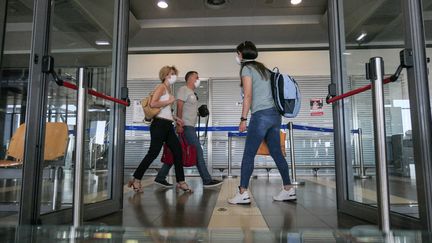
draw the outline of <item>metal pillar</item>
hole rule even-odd
[[[386,234],[390,232],[390,212],[389,191],[387,171],[386,150],[385,120],[384,105],[383,79],[384,69],[384,65],[382,57],[375,57],[370,59],[370,61],[367,65],[367,73],[368,79],[370,79],[372,83],[373,104],[374,126],[375,150],[377,177],[377,204],[378,208],[380,229]]]
[[[26,129],[25,138],[22,180],[21,198],[19,218],[19,225],[25,225],[36,224],[40,223],[40,210],[42,186],[42,165],[44,158],[45,126],[48,83],[48,74],[42,73],[42,57],[47,54],[48,50],[49,30],[51,7],[51,1],[47,0],[34,0],[32,35],[32,48],[30,56],[31,58],[29,70],[29,76],[27,92],[27,108],[25,116],[26,127],[31,129]]]
[[[296,178],[296,174],[295,157],[294,142],[293,127],[293,123],[291,122],[288,123],[289,135],[290,151],[291,169],[291,178],[292,176],[291,183],[293,185],[303,185],[306,183],[303,181],[297,181]]]
[[[0,69],[2,66],[3,55],[4,49],[4,43],[6,32],[7,15],[8,7],[8,0],[0,0]],[[1,78],[1,70],[0,72],[0,80]]]
[[[78,227],[82,225],[83,221],[83,185],[84,163],[84,155],[85,133],[87,102],[86,103],[87,95],[87,70],[82,67],[78,69],[78,73],[77,75],[79,79],[78,94],[77,118],[76,141],[76,160],[74,168],[75,173],[74,180],[74,187],[73,210],[73,226]]]
[[[108,181],[108,190],[112,192],[112,196],[115,205],[112,211],[116,210],[117,211],[123,207],[123,190],[124,180],[123,169],[124,169],[125,139],[126,107],[118,104],[113,104],[110,114],[110,124],[109,129],[110,143],[112,140],[112,146],[109,145],[108,171],[113,171],[113,176]],[[111,87],[115,87],[112,93],[118,97],[127,98],[122,93],[122,89],[127,86],[128,47],[129,33],[129,18],[130,0],[115,0],[116,7],[115,10],[115,21],[113,36],[117,37],[113,39],[113,58],[115,58],[115,66]],[[107,211],[106,205],[102,205],[103,209],[99,211]]]

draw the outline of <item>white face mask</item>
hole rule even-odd
[[[168,81],[169,81],[169,82],[171,85],[175,83],[177,80],[177,76],[175,75],[171,75],[171,76]]]
[[[236,56],[236,61],[238,65],[241,65],[241,61],[239,57],[240,56]]]
[[[200,81],[201,80],[197,79],[194,84],[195,88],[198,88],[200,85]]]

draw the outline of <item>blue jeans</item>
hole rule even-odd
[[[187,142],[190,144],[195,146],[197,150],[197,164],[196,166],[201,177],[203,181],[203,184],[207,184],[211,182],[213,180],[212,179],[207,169],[206,164],[204,158],[203,151],[198,137],[197,136],[195,127],[189,126],[184,126],[184,134]],[[155,180],[160,181],[166,180],[166,176],[167,176],[172,165],[163,164],[155,179]]]
[[[240,187],[247,189],[254,167],[254,159],[258,149],[264,138],[267,143],[270,154],[275,162],[282,177],[283,183],[285,185],[290,185],[291,183],[289,176],[289,170],[287,162],[281,151],[280,142],[280,136],[281,116],[275,108],[266,109],[258,111],[252,114],[248,128],[245,147],[241,167],[241,172]]]

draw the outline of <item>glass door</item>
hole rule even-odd
[[[407,4],[399,0],[374,1],[370,0],[364,1],[344,0],[330,6],[339,13],[336,18],[339,26],[345,31],[333,35],[339,34],[340,47],[337,54],[340,58],[340,72],[341,80],[339,86],[343,93],[362,87],[371,83],[365,76],[365,63],[369,62],[370,58],[378,56],[384,58],[384,74],[386,79],[395,72],[400,63],[400,51],[406,48],[412,48],[407,41],[413,36],[407,29],[415,22],[406,16]],[[419,179],[419,168],[423,168],[425,162],[420,157],[414,145],[416,140],[421,142],[423,134],[415,134],[416,127],[412,124],[418,117],[417,107],[411,103],[416,98],[413,91],[416,85],[412,74],[405,69],[396,81],[384,85],[384,102],[386,139],[385,143],[389,190],[390,209],[392,224],[401,227],[415,228],[421,227],[421,218],[429,217],[420,210],[424,196],[421,188],[425,187],[423,178]],[[344,184],[339,190],[338,200],[340,211],[377,223],[377,186],[374,129],[372,105],[372,94],[369,90],[345,99],[334,106],[336,112],[340,108],[339,124],[343,132],[337,135],[344,152],[339,158],[342,168],[337,178]],[[430,8],[430,4],[424,3],[424,9]],[[420,35],[415,38],[424,38]]]
[[[432,58],[432,20],[429,18],[424,17],[424,26],[426,41],[426,53],[427,57]],[[424,16],[426,16],[431,13],[432,9],[432,0],[423,0],[423,12]],[[429,94],[432,94],[432,78],[431,69],[432,67],[430,61],[428,64],[429,74],[428,78],[429,82]],[[431,105],[432,108],[432,99],[430,99]]]
[[[35,11],[39,12],[33,19],[33,25],[27,22],[32,20],[32,10],[25,12],[30,15],[20,22],[24,15],[18,14],[11,19],[11,25],[6,28],[18,31],[27,30],[33,38],[23,38],[30,41],[27,46],[21,44],[23,34],[17,35],[6,33],[11,36],[7,48],[11,48],[10,54],[27,54],[25,55],[11,55],[6,63],[17,65],[30,63],[30,67],[20,66],[19,72],[12,68],[5,73],[2,65],[2,73],[7,74],[8,80],[1,79],[2,88],[1,105],[10,110],[11,115],[0,113],[1,134],[2,142],[13,144],[10,137],[19,130],[18,125],[24,114],[29,125],[20,144],[24,154],[22,161],[31,158],[23,167],[23,186],[21,194],[22,203],[19,218],[20,224],[55,224],[72,222],[72,214],[74,190],[77,183],[74,179],[76,159],[75,159],[77,128],[77,91],[70,87],[78,84],[78,68],[83,67],[87,69],[88,88],[106,95],[120,98],[123,92],[120,87],[124,85],[125,62],[127,46],[127,38],[117,38],[127,36],[126,24],[128,5],[119,0],[73,1],[54,1],[42,0],[34,3]],[[94,96],[88,95],[87,101],[84,137],[83,213],[84,220],[105,215],[121,209],[122,179],[123,153],[122,142],[124,130],[124,107]],[[25,90],[21,96],[9,94],[12,90],[16,93],[21,90],[14,86],[26,82],[26,67],[29,76],[28,89],[28,110],[24,103],[18,100],[24,100]],[[8,183],[2,183],[6,188],[2,192],[9,198],[14,197],[12,192],[19,191],[19,185],[11,189]],[[47,74],[46,55],[52,56],[55,75]],[[22,1],[9,1],[14,9],[23,10]],[[7,146],[3,144],[0,153],[7,154]],[[58,82],[53,81],[55,76],[59,77]],[[3,83],[10,87],[3,88]],[[17,57],[24,59],[21,63]],[[11,117],[7,122],[5,117]],[[9,11],[14,14],[17,10]],[[9,129],[2,129],[7,125]]]
[[[387,77],[394,73],[399,64],[399,51],[404,48],[404,41],[403,22],[401,5],[400,1],[385,1],[381,2],[373,1],[364,2],[354,1],[344,1],[345,43],[345,57],[347,81],[347,86],[351,89],[359,88],[369,84],[370,80],[366,80],[364,64],[368,62],[371,57],[380,56],[384,58],[384,69]],[[406,74],[402,74],[396,82],[384,85],[386,137],[387,158],[391,211],[418,218],[417,192],[416,185],[415,168],[416,164],[413,157],[411,116]],[[348,191],[348,200],[370,206],[375,207],[377,203],[376,182],[376,174],[375,170],[376,164],[374,142],[374,133],[372,103],[372,94],[369,90],[345,100],[350,104],[346,111],[345,116],[350,122],[350,130],[362,129],[362,134],[351,132],[352,147],[347,149],[351,154],[352,162],[347,164],[349,173],[347,177]],[[363,158],[364,169],[360,168],[358,158]],[[361,137],[362,147],[358,148],[359,135]],[[366,11],[356,11],[364,7]],[[362,172],[365,177],[360,178]],[[360,157],[358,153],[363,153]]]
[[[113,66],[115,62],[114,36],[116,0],[92,1],[57,1],[52,1],[51,10],[50,39],[49,44],[50,54],[55,60],[55,71],[62,80],[78,85],[78,77],[77,72],[79,67],[86,67],[88,72],[88,87],[102,93],[113,96],[115,89]],[[52,139],[48,130],[49,125],[61,124],[67,128],[64,150],[64,156],[55,159],[44,163],[44,170],[49,170],[52,178],[44,179],[42,184],[41,211],[42,218],[50,218],[50,213],[60,211],[70,215],[70,210],[73,206],[74,181],[77,122],[77,91],[59,85],[52,80],[48,86],[48,94],[46,120],[47,135],[46,140]],[[113,137],[112,130],[114,114],[113,102],[87,95],[87,109],[85,125],[83,190],[84,194],[84,205],[99,204],[113,200],[113,165]]]
[[[33,15],[33,4],[29,4],[18,1],[14,1],[0,0],[0,224],[17,224],[20,201],[20,196],[22,184],[22,167],[25,162],[23,159],[24,147],[24,136],[26,115],[27,99],[27,92],[29,76],[29,63],[31,44],[31,30]]]

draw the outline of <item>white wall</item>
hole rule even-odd
[[[187,71],[192,70],[198,71],[201,77],[238,77],[239,73],[239,67],[236,63],[235,58],[235,52],[230,53],[206,53],[184,54],[139,54],[129,55],[128,66],[128,79],[137,79],[154,78],[158,76],[159,69],[165,65],[175,65],[180,71],[179,77],[184,76]],[[289,73],[292,75],[330,75],[329,60],[329,56],[328,51],[293,51],[289,52],[261,52],[257,60],[265,63],[268,68],[272,68],[276,66],[283,72]]]
[[[239,67],[235,61],[235,52],[230,53],[202,53],[180,54],[135,54],[129,55],[128,66],[128,80],[145,79],[157,79],[160,68],[165,65],[175,65],[180,71],[179,77],[183,77],[187,71],[192,70],[198,71],[201,78],[213,78],[238,77]],[[330,76],[329,51],[273,51],[271,52],[261,52],[257,60],[263,62],[268,68],[272,68],[276,66],[283,72],[295,76]],[[364,49],[360,50],[348,50],[345,56],[348,70],[348,75],[365,75],[365,64],[371,57],[380,56],[384,58],[386,74],[392,74],[396,69],[399,64],[399,53],[400,49]],[[429,73],[430,92],[432,93],[432,74]],[[432,48],[427,48],[427,55],[432,58]],[[323,90],[325,96],[328,90]],[[406,77],[405,70],[402,74]]]
[[[181,54],[135,54],[129,55],[128,79],[137,79],[154,78],[158,76],[159,69],[165,65],[174,65],[179,68],[181,77],[189,70],[195,70],[199,72],[202,77],[234,77],[238,76],[239,68],[235,61],[235,52],[230,53],[203,53]],[[293,75],[300,75],[304,76],[311,75],[330,75],[329,60],[329,51],[278,51],[276,52],[260,52],[258,60],[264,63],[270,68],[277,66],[283,72],[287,72]],[[350,75],[365,75],[364,63],[368,62],[371,57],[380,56],[384,57],[386,73],[393,73],[399,63],[399,53],[400,49],[374,49],[366,50],[350,50],[346,52],[351,55],[345,55]],[[427,51],[429,57],[432,57],[432,50],[430,47]]]

